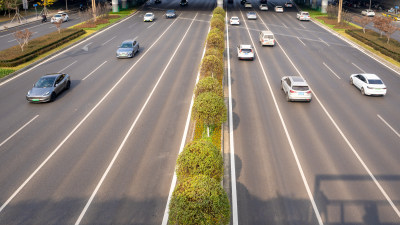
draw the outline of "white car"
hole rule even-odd
[[[274,7],[275,12],[282,12],[283,14],[283,10],[284,11],[282,6],[275,6],[275,9]]]
[[[51,18],[51,23],[57,23],[61,20],[62,22],[66,22],[69,21],[69,15],[68,17],[67,13],[60,11]]]
[[[237,46],[238,59],[247,59],[254,60],[254,53],[253,49],[251,45],[241,45]]]
[[[151,12],[147,13],[144,15],[144,22],[150,21],[151,23],[153,21],[155,17],[153,13]]]
[[[312,94],[310,89],[307,83],[302,77],[298,76],[286,76],[281,79],[281,89],[283,90],[286,95],[286,100],[289,101],[306,101],[310,102],[312,98]]]
[[[233,25],[240,25],[240,22],[239,17],[235,16],[234,16],[230,18],[230,24]]]
[[[268,9],[268,8],[267,4],[260,4],[259,9],[263,11],[267,11]]]
[[[374,11],[370,9],[365,9],[367,10],[364,10],[360,13],[364,16],[368,16],[373,17],[375,16],[375,12]]]
[[[373,74],[352,74],[350,77],[350,84],[354,85],[355,86],[359,89],[360,89],[362,94],[365,95],[379,95],[384,96],[387,92],[387,88],[383,82],[377,75]]]
[[[298,12],[296,17],[297,17],[298,20],[303,21],[310,21],[310,17],[309,13],[304,11],[299,11],[301,12]]]
[[[252,11],[250,12],[248,12],[247,15],[247,19],[250,19],[248,20],[252,19],[256,20],[257,19],[257,15],[256,12]]]
[[[267,45],[268,46],[273,46],[275,45],[275,41],[273,33],[269,30],[265,30],[267,31],[261,31],[259,34],[260,45],[261,44],[263,46]]]
[[[245,8],[252,8],[252,4],[249,2],[247,2],[244,4]]]

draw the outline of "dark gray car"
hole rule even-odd
[[[26,98],[29,102],[45,102],[54,101],[57,95],[61,93],[62,91],[70,88],[70,75],[61,73],[57,73],[55,74],[50,74],[43,76],[34,84],[32,89],[27,93]]]
[[[119,58],[132,58],[139,50],[139,44],[137,41],[133,40],[125,40],[118,49],[116,53],[116,57]]]

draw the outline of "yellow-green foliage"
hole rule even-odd
[[[225,23],[225,16],[223,15],[218,14],[214,14],[213,17],[214,18],[218,19]]]
[[[205,57],[208,56],[212,55],[217,57],[222,63],[223,61],[223,52],[222,52],[219,50],[215,48],[210,48],[206,50]]]
[[[212,92],[222,97],[223,97],[223,91],[222,87],[217,79],[212,77],[207,77],[200,79],[196,86],[195,91],[195,96],[197,96],[205,92]]]
[[[206,77],[211,76],[218,79],[218,80],[222,79],[224,70],[223,65],[223,63],[217,56],[211,55],[204,57],[201,64],[200,73],[201,77]]]
[[[219,14],[223,16],[225,16],[225,10],[224,9],[220,7],[216,7],[213,11],[213,15]]]
[[[193,106],[193,112],[192,117],[197,121],[202,121],[206,125],[210,126],[212,125],[219,126],[226,121],[227,116],[226,107],[224,102],[224,98],[214,93],[210,92],[205,92],[196,97]]]
[[[40,0],[38,3],[37,1],[38,5],[43,6],[45,7],[50,6],[54,4],[56,0]]]
[[[225,26],[225,22],[222,20],[218,18],[215,18],[213,17],[210,22],[211,29],[216,28],[220,29],[221,31],[224,30]]]

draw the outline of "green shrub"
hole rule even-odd
[[[225,15],[215,14],[214,14],[212,18],[215,18],[220,20],[225,23]]]
[[[212,77],[206,77],[201,79],[200,79],[196,86],[195,91],[195,96],[197,96],[205,92],[212,92],[218,95],[219,96],[223,97],[223,90],[221,85],[217,79]]]
[[[220,150],[215,146],[211,142],[204,139],[199,140],[193,141],[186,145],[182,152],[178,155],[176,174],[179,182],[191,177],[198,175],[206,175],[217,180],[219,183],[223,177],[223,159]]]
[[[215,48],[208,48],[205,53],[205,56],[204,57],[212,55],[217,57],[222,63],[223,61],[223,52],[222,52],[219,50]]]
[[[12,69],[0,68],[0,78],[2,78],[14,72],[16,70]]]
[[[220,80],[222,79],[224,70],[223,63],[218,57],[213,55],[209,55],[209,56],[204,57],[201,64],[200,73],[201,77],[206,77],[211,76],[216,78]]]
[[[173,193],[169,207],[169,224],[173,225],[177,224],[192,225],[206,225],[210,224],[215,225],[224,225],[229,223],[230,219],[230,209],[229,200],[227,194],[221,186],[221,184],[214,179],[204,175],[200,175],[186,180],[178,184]]]
[[[225,14],[226,14],[224,9],[220,7],[216,7],[213,11],[213,15],[219,14],[220,15],[225,16]]]
[[[215,18],[213,17],[210,22],[210,25],[211,29],[216,28],[221,29],[219,30],[224,31],[225,27],[225,22],[222,20],[218,18]]]
[[[210,92],[205,92],[196,97],[194,103],[193,108],[193,112],[192,117],[197,121],[202,121],[206,126],[214,125],[218,126],[222,124],[222,123],[226,121],[227,117],[226,107],[224,102],[224,98],[214,93]]]
[[[225,43],[224,36],[216,33],[209,33],[207,37],[207,49],[210,48],[215,48],[222,52],[223,52],[225,47]]]
[[[217,28],[212,28],[214,29],[211,29],[208,35],[211,34],[216,34],[223,37],[224,36],[224,32]]]

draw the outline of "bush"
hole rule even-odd
[[[223,52],[222,52],[219,50],[215,48],[210,48],[206,50],[205,55],[204,57],[209,56],[216,56],[222,63],[223,61]]]
[[[210,22],[210,25],[211,29],[216,28],[220,29],[222,32],[225,28],[225,22],[222,20],[218,18],[215,18],[213,17]]]
[[[212,28],[214,29],[211,29],[208,35],[211,34],[216,34],[220,36],[224,37],[224,32],[217,28]]]
[[[225,42],[223,34],[222,36],[215,33],[210,33],[207,37],[207,49],[210,48],[215,48],[222,52],[223,52],[225,47]]]
[[[186,145],[182,152],[179,155],[177,161],[177,167],[176,171],[178,182],[197,175],[206,175],[210,177],[215,179],[216,181],[221,182],[223,175],[223,159],[220,150],[215,146],[211,142],[204,139],[199,139],[201,140],[193,141]]]
[[[212,18],[215,18],[221,20],[225,25],[225,16],[223,15],[218,14],[214,14]]]
[[[209,56],[204,57],[202,61],[200,70],[200,74],[202,77],[206,77],[211,76],[216,78],[220,80],[222,80],[223,72],[224,72],[223,63],[218,57],[213,55],[209,55]]]
[[[223,97],[223,90],[218,80],[212,77],[206,77],[201,79],[200,79],[196,86],[195,92],[195,96],[198,96],[203,93],[208,92],[212,92],[216,94],[221,97]]]
[[[193,112],[192,117],[197,121],[202,121],[206,126],[215,125],[220,125],[227,120],[227,116],[226,107],[224,102],[224,98],[214,93],[210,92],[205,92],[196,97],[194,103],[193,108]]]
[[[184,181],[178,184],[173,193],[169,207],[169,224],[183,224],[187,225],[210,224],[216,225],[223,224],[228,224],[230,220],[230,207],[228,197],[226,193],[221,186],[215,179],[202,175],[200,175]]]
[[[220,7],[216,7],[213,11],[213,15],[219,14],[220,15],[225,16],[225,14],[226,14],[224,9]]]

